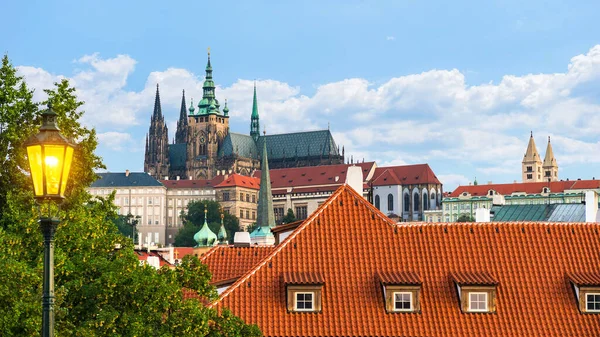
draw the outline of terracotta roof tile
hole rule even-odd
[[[589,189],[596,189],[600,188],[600,180],[575,180],[571,181],[539,182],[521,183],[495,184],[470,185],[462,186],[458,186],[454,191],[450,193],[449,197],[457,197],[466,192],[474,196],[486,196],[490,190],[494,190],[497,193],[506,196],[515,193],[540,194],[545,187],[549,187],[552,194],[553,193],[562,193],[566,190]]]
[[[422,284],[422,280],[418,274],[414,272],[405,271],[403,272],[378,272],[377,275],[379,279],[382,284],[397,285],[418,285]]]
[[[258,190],[260,187],[260,179],[252,177],[237,174],[233,174],[226,177],[223,181],[213,187],[218,188],[236,186],[250,188]]]
[[[347,171],[348,167],[353,165],[360,166],[363,171],[363,181],[366,181],[368,176],[375,164],[374,162],[367,162],[363,163],[314,166],[294,168],[270,169],[270,173],[272,189],[291,187],[311,186],[332,185],[337,186],[333,190],[345,183]],[[260,177],[260,171],[258,170],[253,173],[253,177]]]
[[[307,284],[324,284],[325,282],[321,273],[317,272],[291,272],[283,274],[283,282],[286,284],[294,284],[298,285],[298,284],[302,285]]]
[[[494,285],[498,284],[494,277],[487,272],[452,272],[451,275],[452,279],[459,285]]]
[[[569,273],[568,276],[571,281],[579,286],[600,286],[600,273],[594,272],[595,273],[589,272],[585,273],[579,272],[581,273]]]
[[[600,224],[546,223],[428,224],[396,225],[345,184],[339,189],[282,243],[252,269],[228,288],[212,306],[229,309],[248,323],[257,323],[265,336],[565,336],[597,336],[600,329],[600,316],[579,313],[574,291],[566,273],[595,272],[599,266]],[[470,314],[461,312],[455,284],[450,275],[455,271],[488,272],[499,284],[497,291],[497,312],[492,315]],[[423,282],[420,297],[421,312],[417,314],[386,314],[382,289],[375,281],[378,272],[404,270],[417,273]],[[326,281],[322,293],[322,311],[317,314],[289,313],[286,309],[286,293],[282,275],[295,272],[320,273]]]
[[[274,247],[268,246],[234,247],[232,246],[215,246],[201,257],[199,260],[207,265],[212,274],[212,278],[211,283],[216,284],[229,280],[238,278],[250,270],[267,255],[273,251]]]
[[[414,165],[409,165],[386,167],[380,167],[376,168],[373,178],[373,186],[401,185],[412,184],[424,184],[428,183],[433,184],[441,184],[441,183],[430,168],[428,164],[418,164]]]

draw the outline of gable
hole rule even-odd
[[[396,225],[344,184],[278,247],[267,257],[226,291],[213,306],[226,307],[249,323],[256,323],[267,336],[472,336],[475,330],[489,336],[558,336],[567,332],[579,336],[595,336],[600,326],[597,316],[580,314],[574,299],[574,294],[566,276],[569,272],[596,271],[600,261],[596,248],[600,245],[599,224],[573,224],[516,223]],[[376,275],[381,272],[410,272],[418,274],[422,283],[421,312],[417,314],[386,314],[383,302],[384,296]],[[450,275],[457,273],[490,273],[498,284],[497,298],[498,308],[495,314],[466,314],[461,312],[456,287]],[[322,312],[316,314],[287,313],[283,274],[294,273],[319,273],[323,278]]]

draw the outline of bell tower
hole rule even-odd
[[[547,148],[545,154],[545,158],[543,164],[544,177],[543,177],[545,181],[558,181],[558,167],[557,162],[554,156],[552,147],[549,135],[548,140]]]
[[[531,131],[531,133],[527,149],[522,162],[522,182],[539,182],[543,181],[542,162],[538,152],[536,146],[533,136]]]

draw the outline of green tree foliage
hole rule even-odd
[[[83,113],[79,110],[83,103],[77,100],[74,88],[65,79],[46,92],[58,115],[57,121],[64,135],[77,140],[78,144],[67,199],[59,210],[55,208],[51,211],[62,220],[56,232],[55,251],[56,336],[261,336],[256,326],[250,326],[226,312],[222,314],[205,307],[196,299],[184,299],[182,287],[209,301],[217,296],[214,287],[210,286],[210,272],[196,257],[188,256],[174,269],[164,268],[158,271],[149,266],[140,265],[131,240],[121,235],[113,220],[117,217],[113,194],[103,198],[93,198],[84,190],[95,178],[94,170],[102,168],[101,159],[94,154],[97,143],[95,132],[81,125],[80,120]],[[28,167],[22,144],[38,127],[41,112],[32,100],[32,94],[5,56],[0,69],[0,188],[0,271],[0,336],[39,336],[41,328],[42,304],[43,239],[38,224],[38,209],[48,210],[47,206],[38,208],[33,199],[31,184],[26,174]]]
[[[204,223],[204,210],[207,209],[207,223],[212,231],[217,234],[221,225],[221,212],[219,203],[211,200],[193,201],[188,203],[186,212],[182,214],[184,224],[175,238],[174,245],[178,247],[192,247],[197,245],[192,236],[199,231]],[[235,232],[240,231],[239,222],[237,217],[228,213],[223,213],[224,216],[223,221],[228,237],[229,242],[232,243]]]
[[[112,221],[117,227],[120,233],[128,238],[132,238],[133,234],[133,242],[137,242],[138,232],[137,226],[139,223],[139,216],[134,216],[131,214],[126,215],[118,215],[114,218],[111,219]]]
[[[464,213],[458,217],[457,222],[473,222],[476,220],[470,214]]]
[[[283,217],[282,222],[282,223],[287,224],[296,221],[296,219],[293,210],[290,208],[289,208],[286,215]]]

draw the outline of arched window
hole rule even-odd
[[[419,211],[420,197],[418,193],[415,193],[413,199],[413,210],[414,212],[418,212]]]
[[[423,195],[423,210],[428,210],[429,208],[429,199],[427,194],[426,191]]]
[[[388,210],[389,212],[393,211],[393,196],[392,194],[388,194]]]
[[[380,209],[380,199],[379,195],[376,195],[375,198],[375,207],[378,209]]]
[[[436,197],[436,196],[435,192],[432,192],[430,197],[431,201],[430,206],[434,208],[437,206]]]
[[[408,193],[404,193],[404,212],[409,212],[410,210],[410,197]]]

